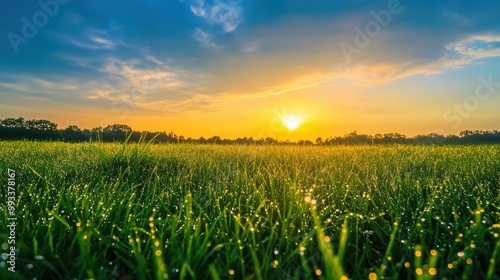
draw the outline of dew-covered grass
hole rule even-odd
[[[1,279],[228,279],[430,279],[433,275],[438,279],[498,279],[500,275],[500,145],[464,146],[412,146],[408,145],[337,147],[170,145],[80,143],[0,142],[0,180],[6,185],[8,168],[15,170],[17,183],[16,274],[9,272],[7,263],[2,259],[0,270]],[[2,203],[0,217],[0,242],[7,253],[7,190],[0,193]]]

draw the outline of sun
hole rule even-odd
[[[290,116],[283,119],[284,124],[287,128],[287,129],[291,131],[295,130],[299,127],[300,123],[301,123],[299,118],[294,116]]]

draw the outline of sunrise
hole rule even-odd
[[[41,0],[37,1],[3,1],[0,5],[0,167],[5,188],[1,194],[0,239],[1,248],[0,279],[429,279],[500,279],[499,209],[500,159],[500,9],[499,1],[364,0],[348,1],[250,0],[175,0],[115,1]]]
[[[26,5],[4,4],[9,13],[2,17],[4,39],[1,52],[0,117],[46,118],[63,127],[74,125],[89,129],[116,123],[127,124],[136,130],[169,131],[194,138],[217,135],[230,138],[249,136],[256,138],[263,131],[272,131],[274,138],[284,140],[291,136],[284,131],[273,131],[269,124],[280,110],[296,110],[310,115],[309,123],[297,128],[294,140],[343,135],[354,130],[368,134],[398,132],[409,136],[434,132],[453,135],[467,129],[497,130],[499,95],[499,37],[495,8],[481,8],[476,4],[454,4],[395,1],[348,4],[320,2],[306,5],[298,2],[194,1],[161,1],[127,2],[117,6],[111,3],[55,1]],[[484,98],[479,98],[477,104],[470,100],[482,84]],[[482,3],[484,7],[497,4]]]

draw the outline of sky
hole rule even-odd
[[[472,1],[391,0],[387,1],[220,0],[216,1],[190,0],[97,1],[93,0],[2,1],[0,12],[0,118],[21,116],[27,119],[50,119],[62,128],[73,125],[89,129],[116,123],[130,125],[134,130],[165,131],[192,138],[218,136],[225,138],[250,137],[298,140],[344,135],[353,131],[370,134],[397,132],[410,136],[429,133],[456,134],[465,129],[495,130],[500,128],[500,3],[496,0]]]

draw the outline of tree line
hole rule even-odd
[[[82,129],[75,125],[71,125],[64,129],[59,129],[57,124],[47,120],[39,119],[26,120],[22,117],[10,118],[0,119],[0,140],[45,140],[71,142],[99,141],[104,142],[129,142],[134,143],[151,141],[155,143],[189,143],[229,145],[233,144],[250,145],[338,145],[361,144],[387,144],[391,143],[414,144],[475,144],[500,143],[500,131],[468,130],[463,131],[458,135],[444,135],[433,133],[411,137],[396,133],[377,134],[373,135],[359,134],[355,131],[343,136],[331,137],[325,139],[318,137],[314,142],[309,140],[300,140],[296,142],[278,140],[271,137],[256,139],[252,137],[247,137],[232,139],[228,139],[215,136],[208,138],[201,137],[195,139],[178,135],[172,132],[134,131],[130,126],[122,124],[114,124],[103,127],[98,127],[91,129]]]

